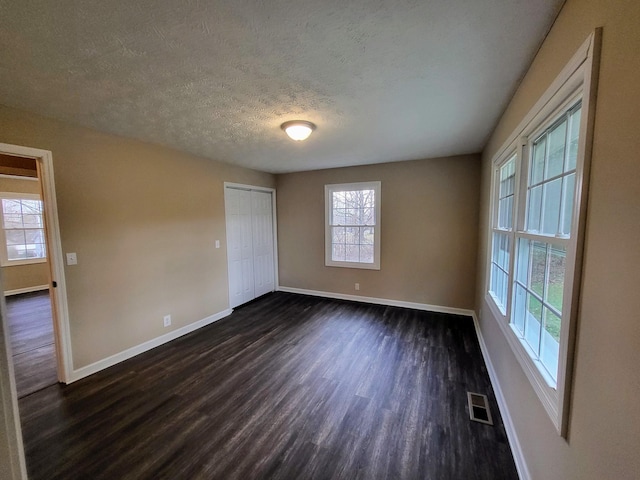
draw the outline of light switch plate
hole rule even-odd
[[[67,265],[76,265],[77,263],[77,257],[76,253],[67,253],[66,256],[67,261]]]
[[[215,248],[218,249],[220,248],[220,240],[216,240],[215,243]]]

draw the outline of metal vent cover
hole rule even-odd
[[[490,425],[493,425],[491,413],[489,407],[487,396],[479,393],[467,392],[469,410],[470,420]]]

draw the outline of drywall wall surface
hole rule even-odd
[[[81,128],[0,105],[0,142],[48,150],[52,151],[60,227],[63,252],[77,252],[78,265],[65,266],[74,369],[80,368],[229,308],[223,185],[225,181],[273,187],[275,181],[272,175],[228,165],[162,147]],[[168,328],[163,327],[163,317],[172,314],[172,325]],[[215,240],[221,240],[221,249],[215,249]]]
[[[280,282],[282,286],[411,302],[455,308],[473,308],[474,298],[478,215],[480,160],[478,155],[462,156],[286,174],[277,176]],[[381,181],[381,270],[369,270],[325,266],[325,218],[324,185],[329,184],[358,182]],[[355,291],[355,283],[359,283],[361,290]]]
[[[557,480],[636,479],[640,470],[640,414],[640,377],[637,372],[640,361],[640,297],[637,292],[640,281],[640,194],[640,137],[638,130],[640,119],[640,2],[623,0],[568,0],[491,138],[483,155],[482,198],[477,304],[481,319],[481,329],[512,417],[532,479]],[[498,149],[592,31],[603,26],[603,41],[594,133],[581,294],[568,436],[566,440],[558,435],[513,354],[484,300],[489,217],[490,163]]]

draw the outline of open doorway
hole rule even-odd
[[[42,379],[30,378],[26,388],[34,391],[45,386],[43,382],[49,382],[51,371],[55,371],[56,381],[67,383],[73,380],[66,286],[58,218],[52,155],[50,151],[23,146],[0,143],[0,167],[4,165],[3,176],[9,180],[16,176],[36,187],[41,201],[41,212],[20,210],[21,214],[34,217],[40,214],[44,232],[32,232],[28,238],[26,232],[15,234],[11,242],[5,241],[6,235],[0,236],[0,256],[8,257],[9,243],[14,247],[11,254],[20,257],[33,268],[39,263],[47,272],[31,279],[30,285],[8,284],[10,274],[3,269],[3,293],[7,291],[6,304],[11,310],[2,325],[8,352],[12,358],[28,351],[42,355],[36,361],[47,365],[48,372],[41,370]],[[21,326],[23,336],[30,333],[33,338],[29,344],[22,344],[22,339],[12,340],[9,327],[16,315],[20,316],[25,310],[30,314],[33,327],[26,325]],[[22,220],[24,226],[37,224],[37,219],[30,217]],[[20,365],[11,360],[12,367],[16,363],[15,379],[21,381]],[[18,220],[18,212],[10,212],[10,220]],[[43,250],[46,254],[46,261],[37,258]],[[46,360],[47,356],[54,359],[54,366]],[[27,203],[27,210],[35,206]],[[27,370],[26,376],[33,377]],[[0,208],[0,215],[5,215]],[[35,164],[35,178],[33,171]],[[34,362],[24,361],[29,364]]]
[[[58,382],[57,362],[51,298],[49,290],[51,283],[51,270],[49,265],[41,181],[39,177],[36,159],[0,153],[0,259],[7,310],[7,317],[18,399]]]

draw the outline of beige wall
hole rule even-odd
[[[287,174],[277,176],[279,264],[280,285],[284,286],[346,294],[358,295],[468,309],[473,308],[475,283],[475,264],[476,256],[480,161],[478,155],[465,156]],[[328,184],[380,180],[382,190],[381,271],[324,266],[324,185]],[[356,292],[353,285],[360,282],[360,291]]]
[[[273,187],[274,176],[204,159],[169,149],[73,126],[9,108],[0,106],[0,142],[52,150],[63,252],[77,252],[78,266],[65,266],[68,295],[73,364],[77,369],[229,308],[223,192],[223,182],[227,181]],[[164,329],[162,319],[165,314],[172,314],[172,326]],[[221,240],[222,249],[214,249],[215,239]]]
[[[23,289],[45,285],[49,284],[49,274],[47,262],[31,264],[1,267],[4,291]],[[37,179],[32,180],[28,180],[16,177],[12,178],[0,177],[0,192],[27,193],[40,195],[40,187]]]
[[[483,155],[482,203],[477,304],[481,312],[481,328],[517,431],[533,479],[555,480],[576,479],[637,479],[640,471],[640,377],[638,370],[640,363],[640,296],[637,292],[640,281],[640,129],[640,1],[568,0],[544,44],[493,135]],[[604,26],[599,93],[597,104],[586,237],[586,245],[575,362],[574,386],[568,440],[559,437],[511,351],[484,301],[490,164],[496,151],[590,33],[598,26]]]
[[[48,285],[49,281],[48,262],[2,267],[3,283],[4,292],[9,292],[15,290],[29,289]]]

